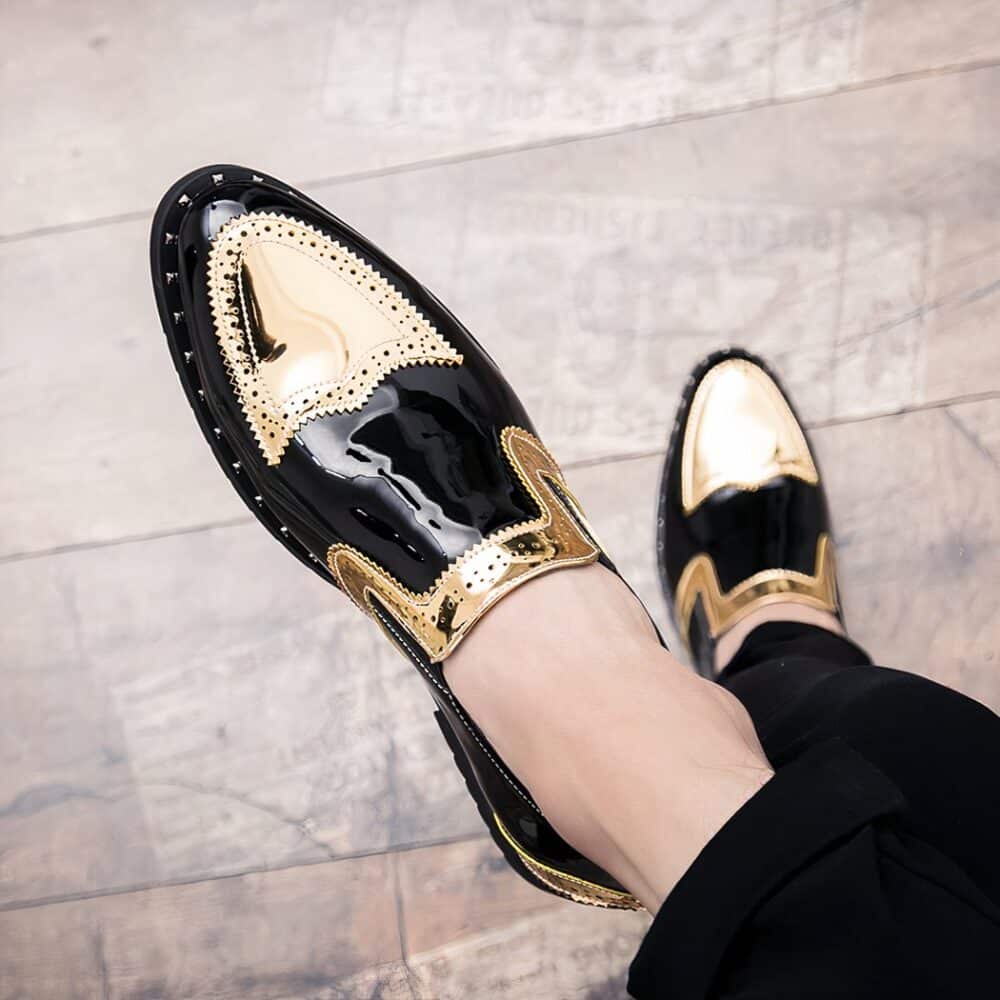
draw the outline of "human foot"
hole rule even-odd
[[[503,601],[447,662],[444,669],[451,687],[499,752],[524,781],[554,827],[570,843],[615,876],[653,913],[714,834],[773,774],[747,712],[731,693],[684,668],[659,642],[640,603],[619,578],[597,564],[573,573],[553,574],[530,583]]]

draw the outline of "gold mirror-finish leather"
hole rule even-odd
[[[688,646],[691,620],[697,599],[701,597],[710,635],[715,638],[757,609],[772,603],[790,602],[836,613],[838,608],[834,551],[829,534],[821,533],[817,542],[815,571],[813,575],[782,569],[768,569],[755,574],[726,592],[722,592],[715,566],[710,556],[701,552],[686,565],[675,592],[676,620],[683,640]]]
[[[221,352],[247,421],[269,465],[277,465],[296,430],[315,416],[359,410],[385,375],[401,367],[419,364],[462,364],[462,358],[404,296],[358,256],[303,222],[275,213],[253,213],[233,219],[214,236],[208,262],[208,290]]]
[[[532,874],[556,893],[575,902],[607,908],[635,910],[644,908],[639,900],[629,893],[616,890],[587,881],[557,870],[540,862],[527,852],[511,835],[499,816],[494,812],[494,820],[501,835],[516,853]]]
[[[542,513],[535,519],[507,527],[484,539],[449,566],[427,591],[417,594],[404,587],[385,570],[347,544],[334,544],[329,550],[326,562],[338,583],[357,605],[381,624],[381,617],[373,614],[369,597],[373,594],[417,642],[433,664],[447,657],[488,608],[519,584],[550,570],[595,562],[601,553],[562,477],[556,461],[534,436],[519,427],[506,427],[500,436],[505,455]]]
[[[818,474],[802,430],[778,387],[760,367],[739,357],[720,363],[705,376],[695,394],[685,432],[682,454],[681,487],[683,510],[688,516],[711,494],[725,487],[747,490],[756,489],[778,476],[796,477],[810,484],[818,483]]]

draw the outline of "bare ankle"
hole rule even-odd
[[[841,622],[833,613],[792,602],[783,602],[765,606],[753,612],[736,624],[719,638],[715,653],[715,668],[717,674],[722,672],[735,655],[749,634],[760,625],[770,622],[795,622],[822,628],[839,635],[846,634]]]
[[[622,733],[620,741],[600,741],[593,749],[577,748],[580,780],[551,794],[548,784],[539,788],[540,804],[557,830],[572,844],[627,886],[651,912],[655,912],[704,847],[736,812],[774,775],[745,708],[736,698],[716,685],[694,677],[681,693],[675,686],[670,695],[680,702],[661,727],[659,736],[648,727]]]
[[[452,689],[501,756],[530,791],[551,824],[574,847],[617,878],[649,907],[655,908],[714,833],[770,777],[771,771],[744,707],[728,692],[694,675],[661,647],[641,605],[618,578],[597,566],[544,576],[513,593],[483,620],[447,662],[445,672]]]

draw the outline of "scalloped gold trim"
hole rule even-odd
[[[445,659],[491,605],[520,583],[551,569],[594,562],[600,551],[583,519],[555,461],[541,443],[527,431],[513,426],[505,428],[500,436],[505,455],[541,512],[540,517],[497,531],[457,558],[424,593],[412,592],[381,567],[352,547],[340,542],[330,547],[326,562],[340,586],[363,612],[373,616],[369,598],[373,595],[413,637],[433,663]]]
[[[714,562],[708,554],[700,553],[692,558],[685,567],[675,592],[675,612],[678,629],[685,644],[690,646],[690,624],[696,601],[700,595],[711,637],[715,638],[757,609],[772,603],[789,602],[837,613],[838,607],[834,549],[829,534],[821,533],[817,541],[815,575],[784,569],[768,569],[753,575],[726,592],[722,592]]]
[[[639,910],[644,908],[638,899],[629,893],[608,888],[560,871],[537,860],[520,845],[509,832],[497,813],[493,812],[493,819],[504,841],[509,844],[529,871],[544,884],[560,895],[579,903],[607,908],[634,910]]]
[[[274,212],[248,214],[229,221],[214,237],[208,259],[208,294],[222,357],[250,428],[269,465],[277,465],[296,430],[315,417],[360,409],[387,373],[415,364],[461,364],[463,360],[421,313],[376,270],[347,248],[304,222]]]

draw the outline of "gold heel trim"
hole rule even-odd
[[[607,908],[634,910],[644,909],[637,898],[626,892],[608,888],[560,871],[539,861],[526,852],[512,836],[496,813],[494,811],[493,820],[504,841],[513,849],[527,869],[541,882],[560,895],[579,903]]]
[[[757,609],[771,603],[792,602],[835,613],[838,608],[834,550],[829,534],[821,533],[817,541],[814,575],[783,569],[769,569],[753,575],[726,592],[722,592],[714,562],[706,553],[701,553],[691,559],[684,569],[675,593],[675,612],[678,629],[685,644],[690,646],[690,624],[696,601],[700,596],[711,636],[715,638]]]
[[[543,445],[527,431],[511,425],[500,434],[505,455],[539,509],[540,517],[496,531],[453,562],[426,591],[418,594],[406,588],[388,572],[353,547],[340,543],[330,546],[326,562],[340,586],[363,612],[372,615],[369,597],[373,595],[412,636],[433,663],[446,658],[489,607],[515,587],[549,570],[594,562],[601,553],[588,528],[581,527],[582,514],[564,482],[558,466]]]

